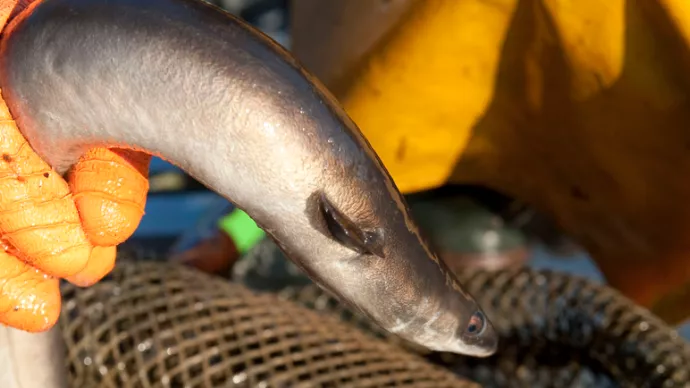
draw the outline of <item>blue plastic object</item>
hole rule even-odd
[[[218,221],[234,209],[233,204],[221,196],[209,190],[196,190],[192,191],[167,192],[150,194],[147,199],[144,215],[139,226],[129,241],[124,245],[131,246],[138,246],[156,251],[163,254],[178,253],[191,248],[203,240],[211,237],[218,229]],[[162,173],[171,172],[185,173],[179,168],[159,158],[153,158],[149,170],[151,176]]]
[[[144,216],[133,237],[140,238],[170,236],[178,236],[190,228],[196,228],[201,216],[214,209],[223,209],[219,212],[229,211],[232,207],[231,203],[224,198],[210,191],[197,191],[189,193],[171,193],[150,195],[147,199]]]
[[[150,163],[149,171],[150,175],[160,174],[166,172],[182,172],[182,170],[172,164],[157,157],[153,157]]]

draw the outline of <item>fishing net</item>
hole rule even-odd
[[[107,279],[87,289],[80,289],[65,283],[63,290],[64,306],[60,324],[67,344],[70,387],[220,387],[228,386],[251,387],[471,387],[452,374],[390,344],[371,337],[339,321],[268,294],[257,294],[242,286],[185,267],[157,262],[130,262],[122,260]]]
[[[478,269],[456,270],[456,274],[465,288],[473,294],[491,319],[500,337],[499,349],[494,356],[481,359],[446,353],[428,352],[380,329],[366,318],[350,311],[333,297],[316,286],[288,260],[270,240],[264,240],[234,267],[233,278],[257,290],[276,292],[282,299],[291,300],[325,314],[335,315],[361,329],[416,353],[425,355],[429,361],[443,366],[464,377],[481,383],[483,387],[675,387],[690,387],[690,345],[660,319],[610,288],[584,278],[546,270],[535,270],[528,267],[493,271]]]
[[[64,307],[60,323],[68,351],[67,363],[72,387],[86,387],[471,387],[470,379],[489,387],[689,387],[690,349],[677,333],[646,312],[606,288],[564,275],[526,269],[503,272],[479,271],[462,279],[472,292],[484,291],[484,303],[502,338],[498,355],[482,359],[424,351],[380,330],[367,319],[353,313],[309,281],[286,260],[269,240],[259,246],[234,268],[233,281],[169,263],[121,259],[113,272],[104,280],[86,290],[63,284]]]

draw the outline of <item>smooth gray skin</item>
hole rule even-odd
[[[0,84],[13,116],[34,149],[59,172],[65,172],[89,146],[129,144],[163,156],[247,212],[313,280],[391,332],[430,349],[483,357],[495,353],[498,338],[487,318],[484,331],[475,335],[466,331],[471,315],[483,312],[421,238],[401,196],[378,157],[332,96],[299,66],[286,51],[260,33],[217,8],[192,0],[46,0],[29,12],[22,13],[8,28],[1,47]],[[330,234],[322,205],[334,210],[350,235],[365,232],[364,253],[359,253]]]
[[[54,327],[47,332],[37,333],[31,333],[0,325],[0,387],[5,388],[69,388],[64,359],[66,350],[59,327]]]

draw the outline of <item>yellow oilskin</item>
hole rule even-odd
[[[630,297],[672,321],[690,316],[690,292],[682,292],[690,279],[690,185],[690,2],[681,0],[417,0],[404,15],[342,79],[331,81],[339,98],[382,159],[400,189],[406,193],[437,187],[447,182],[481,184],[519,198],[549,213],[590,252],[609,282]]]

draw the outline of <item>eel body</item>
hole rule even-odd
[[[69,388],[67,372],[65,366],[64,359],[66,351],[59,327],[55,327],[46,332],[32,333],[0,325],[0,387],[7,388]]]
[[[68,170],[88,148],[95,146],[122,146],[143,150],[167,159],[244,210],[272,237],[287,255],[316,282],[390,332],[430,349],[482,357],[491,355],[497,349],[497,336],[487,316],[426,244],[412,220],[403,199],[378,157],[332,96],[284,50],[262,34],[219,9],[197,0],[41,0],[17,16],[4,31],[0,55],[0,84],[9,107],[23,134],[37,153],[61,174]]]

